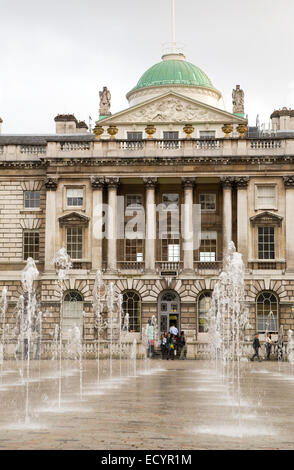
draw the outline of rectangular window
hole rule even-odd
[[[167,131],[169,132],[163,132],[163,139],[166,140],[178,140],[179,138],[179,132],[177,131],[171,131],[173,132]]]
[[[82,207],[83,205],[83,189],[81,188],[69,188],[71,189],[67,189],[67,206],[70,207]]]
[[[23,233],[24,260],[26,260],[30,257],[37,261],[39,260],[39,232],[37,231],[29,230],[25,230]]]
[[[258,227],[258,259],[263,260],[275,259],[275,236],[274,227]]]
[[[142,140],[143,136],[143,133],[141,132],[127,132],[127,139],[133,141],[135,141]]]
[[[180,260],[180,243],[179,239],[163,239],[162,242],[162,261],[175,262],[179,262]]]
[[[31,208],[32,209],[40,208],[40,191],[25,191],[24,194],[24,207],[27,209]]]
[[[71,227],[66,229],[66,236],[67,252],[71,258],[71,259],[75,260],[76,259],[82,259],[83,255],[83,229],[80,227]]]
[[[143,262],[143,240],[141,239],[126,239],[125,242],[125,261]]]
[[[201,211],[216,211],[216,194],[200,194],[199,199],[201,207]]]
[[[256,186],[257,195],[256,202],[257,209],[275,209],[276,207],[276,188],[273,184],[273,186],[263,185],[259,185],[261,186]]]
[[[201,240],[199,254],[199,261],[202,262],[215,262],[217,258],[217,233],[215,232],[202,232],[201,236]]]
[[[206,130],[207,131],[200,131],[199,133],[200,139],[215,139],[216,133],[214,130],[210,131]]]
[[[169,244],[168,247],[168,261],[171,262],[179,262],[180,260],[180,245],[178,244]]]

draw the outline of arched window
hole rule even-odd
[[[200,333],[204,333],[208,332],[208,314],[210,309],[212,293],[209,291],[204,291],[206,292],[202,292],[198,298],[198,332]]]
[[[256,304],[257,320],[257,331],[262,332],[277,332],[279,327],[278,324],[278,299],[273,293],[269,292],[264,292],[259,294],[257,298]]]
[[[123,295],[123,300],[122,307],[124,316],[127,312],[129,315],[129,331],[134,333],[140,332],[141,328],[141,301],[140,297],[136,292],[132,291],[126,291]]]
[[[67,332],[75,326],[78,326],[82,332],[83,322],[83,297],[79,292],[75,291],[68,291],[64,297],[63,310],[62,329],[63,333]]]

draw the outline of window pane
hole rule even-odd
[[[200,131],[199,133],[200,139],[214,139],[215,137],[215,131],[213,130],[211,131]]]
[[[173,139],[178,140],[179,138],[179,132],[171,131],[173,132],[163,132],[163,139],[166,140],[175,140]]]
[[[141,301],[139,295],[134,292],[129,291],[123,294],[123,300],[122,309],[123,311],[122,326],[124,322],[124,317],[127,312],[129,315],[129,330],[133,332],[140,332],[141,328]]]
[[[274,231],[274,227],[258,227],[258,259],[262,260],[275,259],[275,246]]]
[[[270,292],[264,292],[258,296],[256,307],[257,319],[257,330],[260,332],[277,332],[279,327],[278,322],[278,301],[276,297]]]
[[[275,207],[276,203],[276,187],[274,186],[257,186],[257,207],[260,209],[271,209]]]
[[[67,228],[66,235],[67,233],[67,252],[72,259],[82,259],[83,243],[83,229],[79,227],[70,227],[72,228]]]
[[[40,192],[38,191],[25,191],[24,194],[24,207],[27,208],[40,208]]]
[[[68,189],[67,190],[67,205],[70,206],[79,206],[79,207],[83,206],[83,189],[81,188],[70,188]]]
[[[209,322],[208,316],[210,308],[211,302],[211,294],[210,292],[206,292],[202,294],[201,294],[198,300],[198,330],[200,333],[203,332],[207,332],[208,330],[208,320]]]
[[[127,132],[127,139],[130,140],[134,141],[141,140],[142,140],[143,136],[143,133],[141,132]]]
[[[200,200],[201,210],[204,211],[215,211],[216,209],[216,194],[200,194]]]
[[[23,236],[24,259],[25,260],[26,260],[30,257],[31,257],[35,260],[39,260],[39,232],[33,231],[24,231]]]

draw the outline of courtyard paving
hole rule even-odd
[[[4,363],[0,377],[0,449],[95,449],[104,450],[125,449],[129,450],[140,449],[184,450],[193,449],[292,449],[294,445],[294,371],[288,363],[266,362],[242,363],[240,388],[238,392],[237,382],[223,377],[209,361],[137,361],[136,370],[130,361],[113,361],[113,379],[109,375],[109,364],[107,360],[100,361],[99,384],[97,380],[97,363],[93,360],[83,362],[82,375],[78,361],[64,361],[62,366],[61,399],[59,403],[59,361],[32,361],[28,389],[25,378],[21,380],[22,366],[19,362]],[[25,406],[28,390],[29,422],[25,423]]]

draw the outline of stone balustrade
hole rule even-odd
[[[278,157],[291,157],[294,153],[294,139],[288,138],[253,138],[241,139],[235,138],[227,139],[184,139],[172,140],[146,139],[135,141],[131,141],[116,139],[103,139],[95,141],[91,140],[58,142],[50,138],[46,145],[36,145],[26,144],[18,145],[1,143],[0,135],[0,161],[36,160],[47,158],[51,159],[58,158],[92,158],[155,157],[211,157],[215,158]]]

